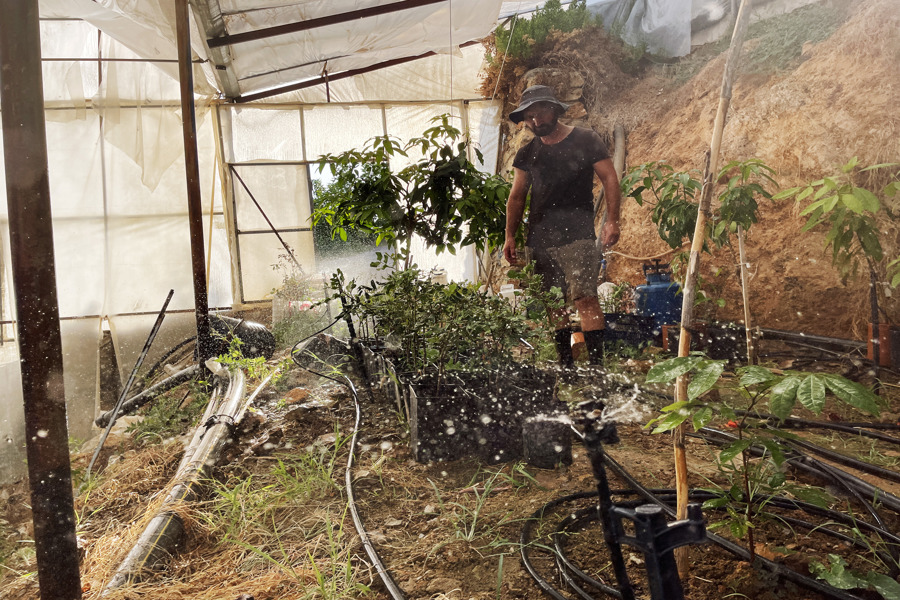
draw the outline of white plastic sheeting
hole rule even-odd
[[[452,116],[457,127],[468,130],[484,155],[483,170],[494,173],[499,143],[499,105],[484,101],[469,102],[382,104],[344,104],[280,106],[230,106],[219,108],[225,160],[232,165],[249,190],[235,176],[231,182],[235,220],[238,270],[235,297],[237,302],[248,303],[266,299],[280,284],[281,273],[273,266],[288,262],[284,248],[263,217],[263,213],[292,249],[305,274],[321,271],[316,263],[309,218],[312,204],[309,177],[318,171],[316,160],[324,154],[333,154],[362,146],[373,137],[386,134],[405,140],[420,135],[433,118],[446,113]],[[447,272],[450,280],[475,280],[477,276],[474,253],[471,248],[462,249],[455,255],[438,255],[417,241],[413,249],[415,261],[424,270],[439,268]],[[391,167],[400,169],[419,158],[412,152],[407,159],[399,158]]]
[[[41,22],[51,201],[70,435],[77,439],[87,439],[98,401],[98,348],[104,326],[111,330],[121,377],[128,377],[170,288],[176,290],[164,322],[144,366],[193,333],[195,317],[182,136],[172,6],[169,0],[41,0],[42,17],[85,18]],[[262,300],[282,282],[273,267],[285,252],[247,196],[223,169],[233,163],[288,243],[311,270],[315,269],[309,225],[309,164],[323,152],[342,152],[386,131],[404,139],[422,133],[428,117],[450,111],[469,127],[485,153],[486,170],[493,171],[497,153],[499,112],[493,103],[462,101],[477,96],[483,49],[473,46],[331,83],[328,92],[346,103],[323,105],[327,91],[321,86],[277,98],[278,104],[213,107],[207,65],[194,66],[198,94],[197,127],[205,243],[209,255],[208,304],[212,308]],[[0,173],[0,321],[0,424],[0,481],[11,481],[24,471],[22,398],[13,319],[4,172]],[[474,275],[474,260],[465,250],[457,257],[419,254],[422,267],[441,266],[456,280]],[[492,27],[494,17],[473,2],[453,1],[447,12],[469,7],[450,22],[464,28],[475,12]],[[429,42],[441,47],[463,30],[444,27],[440,40]],[[201,39],[194,25],[194,43]],[[435,33],[420,26],[422,35]]]

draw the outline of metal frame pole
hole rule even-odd
[[[63,373],[62,346],[56,284],[41,62],[38,0],[0,0],[0,71],[2,75],[0,93],[11,253],[24,403],[26,442],[39,587],[42,597],[60,600],[80,599],[82,595],[79,570]]]
[[[179,77],[181,101],[187,189],[196,319],[197,323],[197,343],[198,357],[201,364],[214,355],[209,323],[204,244],[203,217],[197,144],[190,38],[188,0],[176,0],[176,30],[179,64]]]

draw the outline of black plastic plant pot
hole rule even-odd
[[[644,316],[625,313],[609,313],[605,315],[605,328],[604,343],[611,347],[622,345],[638,348],[642,345],[652,343],[656,337],[654,333],[655,322],[653,316]]]
[[[726,360],[734,362],[746,362],[746,345],[745,330],[742,325],[724,322],[717,323],[697,323],[692,327],[691,344],[691,351],[702,351],[710,358],[717,360]],[[680,326],[667,326],[667,347],[670,352],[677,353],[680,340]]]

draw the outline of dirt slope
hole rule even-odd
[[[737,80],[725,131],[720,162],[758,157],[777,170],[779,182],[784,188],[829,174],[856,155],[864,165],[900,160],[900,102],[900,0],[865,0],[852,5],[849,19],[826,41],[804,47],[803,62],[792,72],[773,75],[747,74]],[[843,337],[862,337],[868,316],[867,279],[840,282],[823,250],[822,232],[800,234],[803,221],[790,201],[764,206],[761,221],[751,232],[747,250],[752,272],[751,306],[758,325]],[[675,87],[672,81],[655,76],[644,80],[601,115],[591,116],[599,131],[618,119],[628,126],[628,167],[654,160],[665,160],[678,169],[700,169],[710,140],[725,59],[720,55],[684,86]],[[631,202],[625,205],[623,236],[617,250],[635,256],[651,256],[668,249],[657,237],[646,210]],[[714,293],[719,286],[728,304],[720,316],[737,318],[741,309],[733,259],[725,253],[712,263],[726,267],[717,278],[707,257],[705,275]],[[613,279],[640,282],[640,262],[614,256],[610,269]],[[888,256],[897,255],[898,229],[885,223]],[[900,317],[895,297],[887,306],[895,321]]]

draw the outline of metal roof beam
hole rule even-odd
[[[208,56],[215,68],[215,76],[224,95],[229,98],[240,95],[240,84],[233,70],[230,48],[214,48],[210,46],[208,50]],[[218,0],[191,0],[191,5],[194,10],[194,14],[207,38],[215,37],[225,32],[225,22]]]
[[[434,50],[420,55],[389,60],[366,67],[318,77],[313,79],[256,93],[243,96],[238,96],[232,99],[234,103],[245,103],[260,100],[284,93],[295,91],[367,73],[393,66],[436,55]],[[479,39],[460,44],[461,48],[481,43]]]
[[[273,37],[366,18],[420,7],[445,2],[449,0],[404,0],[397,2],[375,6],[369,8],[292,23],[236,34],[226,34],[219,36],[212,36],[206,41],[210,49]],[[210,4],[216,0],[209,0]]]

